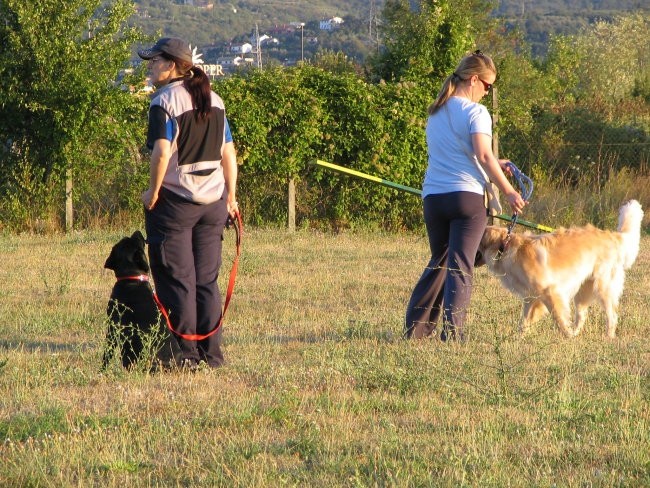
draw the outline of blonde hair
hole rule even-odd
[[[496,76],[496,67],[492,59],[478,50],[463,57],[453,73],[447,77],[443,83],[436,99],[428,108],[428,114],[433,115],[440,109],[455,92],[460,82],[465,81],[476,74],[481,80],[491,74]]]

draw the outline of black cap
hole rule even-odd
[[[181,61],[185,61],[192,64],[192,54],[189,43],[179,38],[161,38],[156,42],[154,46],[148,49],[139,50],[138,55],[143,59],[147,60],[151,59],[155,56],[164,53]]]

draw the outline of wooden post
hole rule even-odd
[[[65,207],[65,229],[67,233],[73,230],[73,205],[72,194],[73,188],[72,169],[68,168],[66,171],[65,194],[66,198]]]
[[[493,131],[492,146],[493,152],[496,158],[499,159],[499,142],[498,133],[496,130],[497,124],[499,120],[498,105],[498,96],[497,87],[493,85],[492,90],[492,127]]]
[[[496,86],[493,86],[491,91],[492,97],[492,148],[494,156],[499,160],[499,144],[498,133],[496,129],[499,118],[498,107],[498,91]],[[489,225],[494,225],[494,218],[489,216],[488,221]],[[497,188],[496,191],[497,197],[500,196]]]
[[[295,178],[289,178],[288,185],[288,228],[289,232],[294,232],[296,227],[296,214],[295,205],[296,201],[295,188]]]

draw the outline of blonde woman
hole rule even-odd
[[[471,294],[474,262],[479,243],[487,223],[487,213],[484,201],[484,188],[487,177],[496,184],[514,212],[521,212],[526,203],[504,175],[506,160],[497,160],[492,151],[492,121],[486,107],[478,103],[490,90],[496,79],[496,68],[491,58],[477,50],[462,59],[453,73],[444,82],[437,98],[429,107],[426,134],[428,153],[428,164],[423,183],[423,211],[431,252],[431,259],[415,287],[407,307],[405,329],[406,337],[413,338],[432,336],[436,331],[437,322],[442,318],[441,340],[463,340],[465,317]]]

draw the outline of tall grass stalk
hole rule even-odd
[[[112,245],[134,228],[119,232],[76,233],[68,236],[0,236],[0,486],[9,486],[493,486],[650,486],[650,349],[647,304],[650,299],[650,237],[643,240],[639,260],[628,274],[617,340],[605,341],[603,315],[596,307],[580,337],[564,340],[550,319],[544,319],[525,338],[516,334],[520,304],[481,268],[476,271],[466,344],[443,344],[434,340],[406,342],[402,337],[404,310],[408,296],[429,257],[424,231],[409,234],[345,233],[334,235],[301,231],[292,234],[270,229],[247,229],[236,290],[225,326],[226,366],[218,370],[150,374],[143,368],[129,373],[115,366],[100,374],[106,325],[105,310],[114,277],[101,267]],[[228,234],[223,279],[227,278],[235,243]]]

